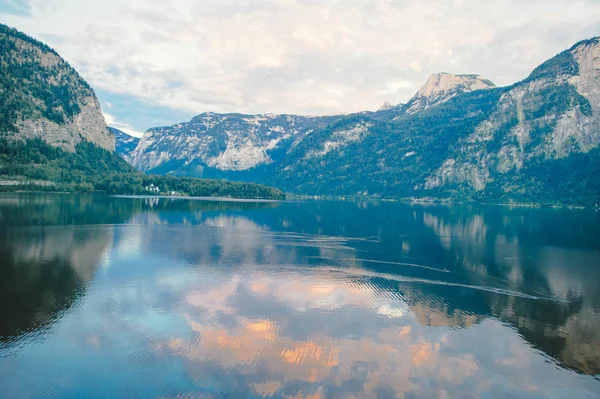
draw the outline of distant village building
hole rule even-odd
[[[149,186],[145,187],[146,190],[151,192],[158,193],[160,192],[160,190],[158,186],[154,186],[154,185],[152,182]]]

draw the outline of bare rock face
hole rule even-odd
[[[0,25],[0,42],[4,51],[0,56],[0,70],[2,77],[0,84],[0,92],[5,97],[0,104],[0,110],[5,116],[0,124],[0,135],[17,139],[25,139],[40,138],[51,145],[60,147],[73,152],[78,143],[85,140],[110,151],[115,151],[115,137],[107,128],[99,103],[92,89],[74,69],[53,50],[44,44],[16,30]]]
[[[82,105],[79,113],[75,115],[64,123],[60,124],[43,117],[28,119],[18,122],[18,136],[24,138],[41,138],[50,145],[57,146],[70,151],[74,151],[77,144],[83,140],[91,142],[98,146],[111,151],[115,151],[115,136],[108,130],[97,99],[94,97],[88,97]]]
[[[447,73],[437,73],[430,76],[425,84],[406,105],[403,111],[410,115],[424,110],[435,105],[443,103],[458,95],[478,90],[493,88],[495,85],[490,81],[478,75],[454,75]]]
[[[450,185],[465,184],[478,191],[485,189],[490,183],[495,182],[506,192],[512,188],[501,182],[516,174],[530,164],[568,158],[571,154],[586,153],[600,145],[600,38],[581,42],[538,67],[528,78],[505,90],[490,116],[476,127],[473,133],[459,144],[459,151],[445,161],[441,167],[428,177],[425,188],[432,189]]]
[[[596,134],[588,137],[596,144],[599,142],[598,137],[600,134],[600,38],[596,38],[591,40],[586,41],[572,49],[571,53],[578,66],[578,75],[572,77],[569,82],[575,87],[578,93],[589,101],[592,117],[588,118],[591,125],[586,126],[588,133]]]
[[[128,159],[136,168],[145,171],[151,171],[161,167],[161,173],[180,172],[183,167],[193,175],[202,176],[202,168],[210,168],[221,171],[243,171],[262,165],[273,163],[272,154],[278,150],[285,150],[316,128],[324,126],[332,117],[307,117],[303,116],[266,114],[261,115],[221,114],[207,112],[194,117],[190,122],[182,123],[167,127],[152,128],[146,132]]]

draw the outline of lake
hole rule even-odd
[[[170,199],[31,194],[2,194],[0,198],[0,398],[62,397],[67,398],[223,398],[600,398],[600,213],[593,210],[540,209],[388,203],[312,202],[230,202]]]

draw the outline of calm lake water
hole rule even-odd
[[[600,213],[590,210],[516,209],[485,207],[331,202],[285,203],[230,202],[28,194],[0,195],[0,398],[81,397],[167,398],[260,397],[287,398],[600,398]]]

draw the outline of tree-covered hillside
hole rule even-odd
[[[0,191],[29,190],[96,193],[107,194],[156,194],[213,197],[284,199],[285,195],[280,190],[256,184],[231,182],[215,180],[149,175],[137,171],[117,155],[87,142],[82,142],[77,145],[74,152],[51,146],[40,139],[18,141],[5,139],[0,139]],[[157,187],[157,191],[148,189],[152,186]]]
[[[447,157],[458,145],[458,139],[465,136],[488,116],[504,90],[500,89],[488,89],[458,96],[448,102],[411,116],[406,116],[393,123],[380,121],[364,115],[353,115],[312,134],[290,151],[278,169],[274,179],[267,182],[293,192],[338,195],[353,195],[361,193],[389,198],[438,195],[445,193],[433,193],[417,185],[433,170],[441,165]],[[323,153],[327,147],[337,142],[336,136],[344,137],[349,132],[353,131],[358,126],[364,126],[364,134],[359,140],[342,142],[332,150]]]
[[[27,138],[40,138],[50,144],[73,151],[78,143],[85,140],[111,151],[115,149],[115,137],[108,130],[98,101],[91,87],[68,62],[61,58],[58,53],[46,45],[12,28],[0,24],[0,137]]]
[[[58,54],[46,45],[16,30],[0,24],[0,94],[0,130],[17,131],[17,121],[40,116],[60,124],[80,112],[80,103],[82,99],[94,94],[88,84],[65,62],[57,62]],[[44,56],[45,52],[55,57]]]

